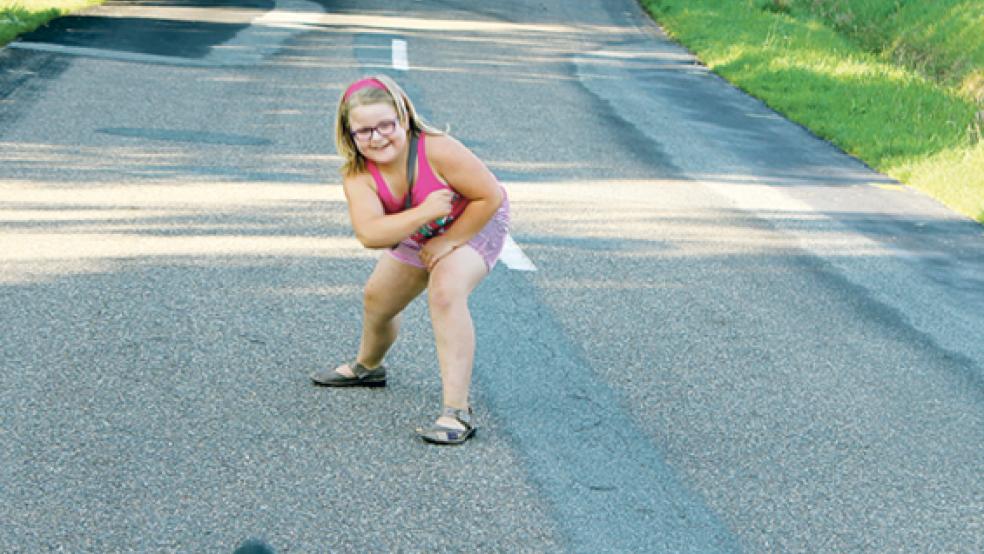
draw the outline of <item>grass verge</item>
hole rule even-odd
[[[102,3],[102,0],[0,0],[0,47],[5,45],[21,34],[32,31],[52,19],[82,8]]]
[[[894,0],[728,0],[641,0],[670,35],[696,53],[707,66],[731,82],[881,172],[921,190],[959,212],[984,223],[984,105],[961,83],[974,75],[974,65],[965,63],[955,71],[927,70],[906,63],[884,48],[877,53],[845,29],[845,21],[818,10],[825,5],[863,4],[874,14],[880,13],[872,5],[901,6]],[[934,50],[932,33],[924,33],[923,51],[953,52],[951,38]],[[984,44],[984,33],[970,34],[964,50],[973,53]],[[870,29],[878,17],[872,16],[861,28],[865,37],[877,34]],[[947,2],[962,9],[979,0]],[[975,17],[951,18],[947,21],[975,22]],[[880,35],[895,41],[892,31],[883,30]]]

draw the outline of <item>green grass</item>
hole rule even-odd
[[[85,7],[101,3],[103,0],[0,0],[0,46],[7,44],[19,35],[33,30],[52,19]]]
[[[977,0],[890,1],[878,0],[780,0],[780,4],[788,5],[792,14],[799,16],[810,15],[819,17],[829,26],[867,51],[879,54],[880,58],[915,70],[945,85],[958,88],[976,100],[984,100],[984,3]],[[775,4],[775,0],[761,0],[770,2]]]
[[[642,0],[668,33],[696,53],[715,72],[878,170],[931,195],[960,212],[984,223],[984,145],[982,141],[984,100],[977,97],[971,84],[982,68],[975,57],[984,54],[984,19],[977,17],[984,9],[980,0],[941,0],[930,3],[898,0]]]

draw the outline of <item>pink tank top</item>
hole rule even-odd
[[[427,161],[425,142],[426,133],[421,133],[418,138],[417,149],[417,177],[412,190],[411,206],[415,207],[421,204],[428,195],[436,190],[447,189],[454,191],[453,187],[444,183],[435,175]],[[451,212],[448,216],[422,226],[419,230],[412,234],[409,238],[421,244],[430,238],[443,233],[458,217],[463,212],[469,201],[456,193]],[[405,209],[406,195],[399,200],[394,198],[388,186],[376,165],[371,161],[367,161],[367,168],[373,177],[377,187],[377,194],[383,205],[385,213],[389,214],[401,212]]]

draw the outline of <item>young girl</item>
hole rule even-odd
[[[466,146],[422,121],[405,92],[389,77],[377,76],[353,82],[344,92],[338,105],[336,121],[336,148],[345,161],[341,172],[354,234],[366,248],[386,249],[365,285],[363,329],[358,353],[354,361],[312,374],[314,383],[326,386],[385,386],[386,374],[383,358],[397,337],[402,310],[426,288],[443,388],[443,410],[432,426],[416,431],[426,441],[443,444],[458,444],[470,439],[475,430],[468,398],[476,340],[467,302],[470,294],[494,266],[508,232],[509,214],[505,191],[484,164]]]

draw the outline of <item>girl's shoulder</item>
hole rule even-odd
[[[342,183],[344,188],[357,187],[367,187],[376,192],[376,186],[375,181],[369,170],[357,173],[343,176]]]
[[[426,147],[427,157],[429,161],[439,164],[443,162],[453,161],[461,156],[470,154],[470,151],[459,141],[450,135],[446,134],[426,134]]]

